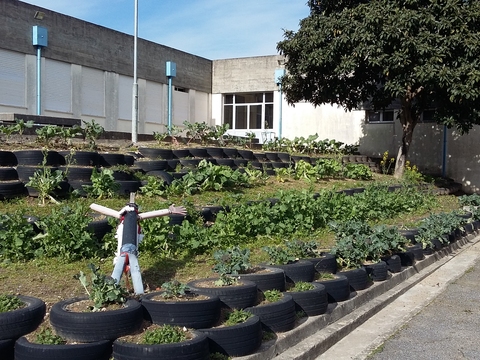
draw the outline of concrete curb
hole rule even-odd
[[[248,360],[266,360],[271,359],[286,360],[295,359],[302,360],[312,359],[321,354],[352,331],[423,279],[448,262],[456,255],[480,240],[479,232],[475,232],[426,257],[424,260],[416,262],[414,266],[407,267],[401,272],[393,275],[386,281],[373,283],[368,289],[352,293],[351,298],[347,301],[335,304],[330,304],[326,314],[308,318],[294,329],[285,333],[277,334],[277,339],[265,342],[257,353],[237,358]]]

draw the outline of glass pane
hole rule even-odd
[[[383,114],[383,121],[393,122],[394,120],[394,112],[392,111],[384,111]]]
[[[243,94],[236,94],[235,97],[235,103],[262,103],[263,101],[263,93],[245,93]]]
[[[247,106],[236,106],[235,115],[235,129],[247,129]]]
[[[234,128],[233,127],[233,106],[229,105],[225,105],[227,106],[224,106],[224,124],[228,124],[230,129]]]
[[[266,104],[265,107],[265,124],[264,128],[267,129],[273,129],[273,104]]]
[[[378,112],[373,111],[369,111],[368,110],[367,115],[368,122],[379,122],[380,120],[380,113]]]
[[[251,105],[250,108],[249,129],[262,129],[262,106],[260,105]]]
[[[227,104],[233,104],[233,97],[235,96],[231,95],[225,95],[224,98],[224,103]]]
[[[273,92],[268,92],[266,93],[265,94],[265,101],[266,103],[271,102],[273,102]]]

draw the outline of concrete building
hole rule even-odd
[[[401,142],[401,126],[394,118],[394,109],[372,114],[363,109],[347,112],[337,106],[325,105],[316,108],[305,102],[290,106],[285,102],[277,85],[275,71],[282,68],[283,58],[277,55],[219,60],[210,60],[138,38],[138,85],[139,89],[138,134],[166,131],[168,112],[168,82],[165,66],[167,60],[176,64],[176,75],[172,80],[172,125],[182,126],[183,122],[205,122],[211,125],[230,124],[230,133],[240,136],[252,131],[262,143],[278,136],[289,138],[318,134],[319,139],[333,139],[349,144],[358,144],[361,154],[380,157],[386,150],[394,157]],[[109,131],[132,132],[133,37],[116,31],[16,0],[0,0],[0,113],[36,114],[40,108],[40,115],[96,121]],[[426,113],[425,120],[416,127],[409,160],[425,171],[448,176],[463,184],[466,191],[478,191],[480,186],[478,127],[474,128],[468,136],[460,136],[454,131],[444,132],[443,128],[429,121]],[[39,50],[34,44],[33,29],[34,25],[48,30],[48,44]],[[43,19],[35,18],[37,12],[44,13]],[[40,59],[40,82],[37,78]]]

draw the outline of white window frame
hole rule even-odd
[[[396,111],[392,109],[393,110],[382,110],[380,111],[368,110],[367,109],[365,114],[366,122],[370,124],[383,124],[394,123],[396,116]],[[385,113],[392,113],[393,115],[393,119],[391,120],[384,120],[385,116]],[[378,120],[371,120],[370,115],[371,113],[375,113],[379,115],[379,116]]]
[[[223,94],[223,104],[222,113],[223,123],[225,123],[225,107],[232,107],[232,123],[231,130],[243,130],[247,131],[254,130],[272,130],[270,129],[265,129],[265,109],[266,105],[274,105],[273,96],[273,92],[251,92],[247,93],[233,93]],[[261,104],[261,128],[250,128],[250,110],[251,106],[257,106]],[[238,129],[236,125],[236,108],[241,106],[244,107],[246,105],[247,109],[246,129]],[[248,102],[236,103],[236,96],[242,96],[249,94],[262,94],[262,102]],[[233,103],[225,103],[225,96],[233,96]],[[272,101],[266,101],[266,94],[271,94]],[[270,124],[271,127],[273,124]]]

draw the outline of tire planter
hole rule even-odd
[[[173,158],[173,154],[172,149],[151,148],[145,147],[140,147],[138,150],[142,155],[148,158],[153,159],[164,159],[168,160]]]
[[[289,165],[290,165],[291,161],[291,157],[289,153],[282,152],[278,152],[277,155],[281,162],[286,163]]]
[[[248,160],[240,158],[236,158],[238,159],[233,159],[234,165],[237,167],[247,167],[248,165]]]
[[[222,147],[207,147],[206,150],[209,156],[209,157],[216,158],[223,158],[225,155]]]
[[[322,284],[313,282],[315,289],[299,292],[293,292],[289,291],[287,292],[293,299],[295,303],[295,307],[296,311],[302,311],[308,316],[314,316],[318,315],[323,314],[327,311],[328,305],[328,295],[325,286]]]
[[[71,312],[66,310],[67,306],[76,302],[87,299],[85,298],[73,298],[56,303],[52,306],[50,314],[50,323],[59,336],[69,340],[83,342],[92,342],[104,340],[113,340],[125,335],[131,334],[140,329],[143,321],[143,309],[140,303],[135,300],[128,300],[123,308],[114,310],[97,312]]]
[[[80,360],[109,360],[111,355],[112,350],[111,341],[106,340],[86,343],[59,345],[50,345],[31,343],[24,337],[20,337],[15,344],[15,359],[18,360]]]
[[[350,286],[354,291],[363,290],[367,288],[369,284],[369,280],[367,272],[365,268],[359,268],[357,269],[350,270],[346,271],[344,271],[337,273],[347,277],[349,282]]]
[[[132,172],[125,171],[115,170],[112,175],[115,180],[118,181],[134,181],[135,179],[135,177]]]
[[[210,156],[205,148],[190,148],[189,151],[190,155],[196,158],[207,158]]]
[[[216,164],[219,166],[224,166],[231,167],[229,168],[235,167],[235,163],[233,159],[229,158],[217,158],[216,160]]]
[[[299,260],[293,263],[284,265],[265,265],[265,267],[270,267],[282,269],[285,273],[286,281],[294,283],[301,281],[305,282],[309,282],[313,281],[315,273],[315,269],[313,263],[309,261],[303,260]]]
[[[171,174],[165,171],[161,170],[156,170],[158,171],[152,171],[145,173],[150,176],[154,176],[162,180],[166,185],[170,185],[173,182],[174,178]]]
[[[415,242],[415,237],[419,234],[418,229],[399,229],[399,233],[403,236],[405,237],[413,243]]]
[[[257,299],[257,285],[251,281],[239,279],[237,285],[217,287],[213,285],[207,285],[218,279],[210,278],[202,279],[192,281],[187,284],[190,290],[190,291],[201,294],[209,294],[216,295],[219,297],[223,307],[234,309],[243,309],[254,305]]]
[[[15,168],[11,167],[0,167],[0,181],[5,181],[18,180],[18,174]]]
[[[177,343],[152,345],[142,344],[137,344],[125,342],[120,339],[115,340],[113,344],[113,358],[116,360],[154,360],[158,359],[181,360],[209,360],[209,344],[208,339],[204,333],[194,331],[194,338],[189,340]]]
[[[172,149],[173,158],[177,159],[181,159],[190,157],[190,153],[189,149]]]
[[[27,195],[27,191],[23,182],[15,180],[11,181],[3,182],[0,182],[0,200],[11,199],[16,197],[23,196]]]
[[[152,171],[165,170],[168,168],[168,164],[167,160],[141,160],[139,161],[135,161],[134,164],[143,171],[147,173],[148,172]]]
[[[108,167],[120,165],[125,165],[125,159],[124,154],[116,153],[99,153],[99,165],[103,166],[104,167]]]
[[[264,291],[269,290],[274,290],[285,291],[286,283],[285,274],[283,269],[275,268],[263,268],[263,270],[258,271],[254,273],[240,274],[240,278],[254,282],[257,286],[258,290]]]
[[[239,149],[238,152],[239,156],[240,156],[244,159],[248,161],[251,161],[253,158],[253,151],[249,150]]]
[[[84,186],[91,186],[93,182],[89,181],[69,181],[70,189],[70,191],[77,191],[78,193],[78,195],[85,197],[87,196],[87,192],[85,190]]]
[[[394,254],[396,255],[393,255],[382,258],[382,260],[386,263],[388,271],[392,273],[398,273],[402,271],[402,263],[401,258],[398,254]]]
[[[140,188],[142,186],[140,181],[136,180],[132,180],[134,181],[117,181],[117,182],[120,186],[117,192],[119,195],[124,196],[129,196],[129,194],[133,192],[137,192]]]
[[[18,165],[23,165],[38,166],[42,164],[44,159],[44,154],[42,150],[18,150],[13,152],[16,159]],[[46,166],[56,166],[62,164],[63,159],[58,152],[54,151],[48,151],[46,158]]]
[[[263,327],[268,331],[271,331],[276,333],[288,331],[294,328],[296,318],[295,303],[291,295],[284,293],[282,297],[279,301],[251,307],[245,309],[245,310],[259,317]]]
[[[208,299],[185,301],[177,301],[169,299],[159,300],[152,299],[157,296],[161,296],[162,292],[154,292],[143,296],[141,302],[145,310],[146,319],[156,324],[167,324],[181,326],[196,329],[212,327],[220,319],[221,303],[219,297],[215,295],[208,295]]]
[[[197,168],[201,160],[197,158],[198,159],[180,159],[180,164],[181,164],[183,168],[192,169],[193,169]]]
[[[376,282],[383,281],[387,280],[388,276],[388,272],[387,263],[384,261],[379,261],[379,262],[372,264],[368,264],[364,265],[366,271],[371,280]]]
[[[319,273],[324,272],[332,273],[333,274],[337,272],[337,264],[336,259],[334,255],[329,253],[325,253],[320,256],[321,257],[315,258],[309,258],[303,259],[313,263],[315,271]]]
[[[96,166],[100,164],[100,157],[97,152],[89,151],[76,151],[71,154],[70,151],[59,151],[62,166],[66,164],[67,159],[71,157],[71,164],[75,166]]]
[[[46,304],[40,299],[35,297],[18,295],[18,298],[27,305],[26,306],[16,310],[0,313],[0,340],[15,339],[33,331],[40,325],[46,312]]]
[[[281,162],[280,158],[279,157],[277,152],[266,152],[264,153],[267,160],[271,162]]]
[[[30,181],[30,177],[33,177],[34,173],[38,171],[43,171],[43,168],[39,166],[20,165],[15,169],[17,170],[18,178],[21,182],[27,183]],[[48,169],[52,172],[58,169],[57,167],[51,167]]]
[[[16,166],[17,164],[17,160],[13,152],[9,151],[4,151],[0,150],[0,166]]]
[[[415,245],[408,247],[407,247],[406,251],[407,249],[406,253],[410,253],[409,252],[413,254],[415,260],[418,261],[423,260],[425,257],[425,253],[424,255],[423,249],[421,244],[415,244]]]
[[[327,293],[329,303],[335,303],[348,300],[350,297],[350,290],[349,281],[347,277],[343,275],[336,274],[334,279],[317,281],[313,282],[323,284]]]
[[[93,172],[94,167],[76,166],[70,166],[67,168],[66,166],[62,166],[58,169],[64,172],[67,172],[67,181],[91,181],[91,177]]]
[[[4,340],[0,340],[0,354],[2,354],[2,359],[7,360],[14,360],[14,351],[15,339],[6,339]]]
[[[262,325],[258,316],[253,316],[243,323],[229,326],[205,329],[200,329],[199,331],[205,334],[209,341],[209,345],[210,353],[218,352],[230,356],[243,356],[251,354],[257,350],[260,347],[262,339]]]
[[[228,158],[233,159],[237,158],[239,156],[238,151],[238,149],[234,148],[223,148],[224,157]]]

